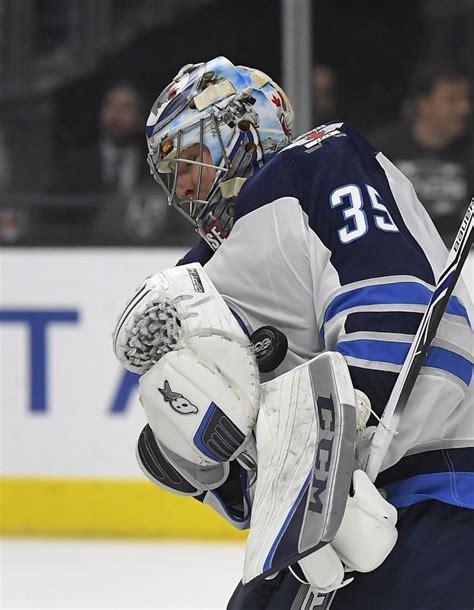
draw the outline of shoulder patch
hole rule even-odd
[[[310,152],[313,150],[321,147],[323,141],[331,137],[348,137],[340,129],[343,125],[342,121],[339,123],[334,123],[327,125],[322,125],[300,136],[283,150],[287,150],[294,147],[303,146],[306,150]]]

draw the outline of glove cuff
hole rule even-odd
[[[179,495],[196,496],[222,485],[229,475],[230,468],[228,463],[221,463],[211,466],[201,466],[188,461],[174,453],[157,440],[150,426],[146,424],[139,437],[136,448],[136,454],[138,463],[145,476],[156,485],[166,490]]]

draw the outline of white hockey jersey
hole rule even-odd
[[[354,385],[367,394],[376,413],[381,415],[448,253],[411,184],[395,166],[345,123],[336,123],[311,131],[279,153],[245,184],[236,201],[236,222],[231,234],[213,255],[204,241],[191,251],[182,262],[200,261],[229,306],[243,321],[250,332],[267,323],[285,332],[289,343],[288,355],[274,374],[281,374],[326,349],[339,351],[347,360]],[[474,509],[474,386],[472,382],[474,306],[464,285],[459,281],[402,418],[398,434],[393,440],[376,483],[385,487],[390,501],[398,507],[432,498]]]

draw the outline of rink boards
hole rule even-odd
[[[5,249],[0,252],[0,411],[1,422],[0,499],[0,534],[145,537],[243,540],[245,536],[198,502],[166,493],[145,480],[135,461],[135,442],[145,421],[137,394],[137,377],[121,369],[111,350],[111,334],[116,319],[128,298],[145,277],[175,264],[183,252],[175,249]],[[472,255],[464,277],[472,291],[474,262]]]
[[[135,462],[135,441],[146,422],[137,395],[137,377],[123,370],[115,359],[111,347],[111,334],[117,317],[129,297],[145,277],[173,265],[183,254],[182,250],[114,249],[5,249],[0,252],[0,401],[1,408],[0,513],[0,533],[38,535],[109,536],[218,539],[242,539],[243,535],[197,501],[168,494],[147,481]]]

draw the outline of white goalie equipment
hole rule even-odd
[[[253,348],[248,338],[199,263],[172,268],[148,278],[127,305],[116,326],[113,337],[114,350],[117,357],[128,370],[142,374],[139,383],[141,400],[150,426],[157,440],[190,462],[203,467],[223,463],[235,458],[248,442],[256,421],[260,400],[259,373]]]
[[[338,352],[324,352],[306,363],[262,385],[262,401],[256,428],[258,466],[255,495],[252,510],[250,535],[247,542],[243,584],[266,577],[298,561],[308,582],[320,592],[328,592],[345,585],[345,567],[362,572],[373,570],[383,562],[396,542],[396,509],[387,503],[364,472],[357,468],[355,450],[357,430],[365,425],[370,407],[367,398],[361,393],[355,394],[345,359]]]
[[[254,451],[252,430],[257,434],[257,474],[243,582],[263,578],[298,561],[308,581],[320,591],[330,591],[343,585],[344,567],[369,572],[383,561],[396,541],[396,511],[382,497],[364,473],[357,469],[355,450],[357,429],[364,428],[370,406],[364,395],[356,397],[345,361],[340,354],[325,352],[307,363],[261,386],[255,354],[250,341],[200,265],[196,263],[174,268],[148,278],[128,303],[116,326],[113,338],[114,350],[119,360],[127,369],[140,374],[140,396],[153,437],[143,437],[141,461],[148,477],[167,488],[187,496],[214,489],[223,483],[229,471],[228,463],[247,450]],[[161,455],[159,465],[148,463],[157,453]]]

